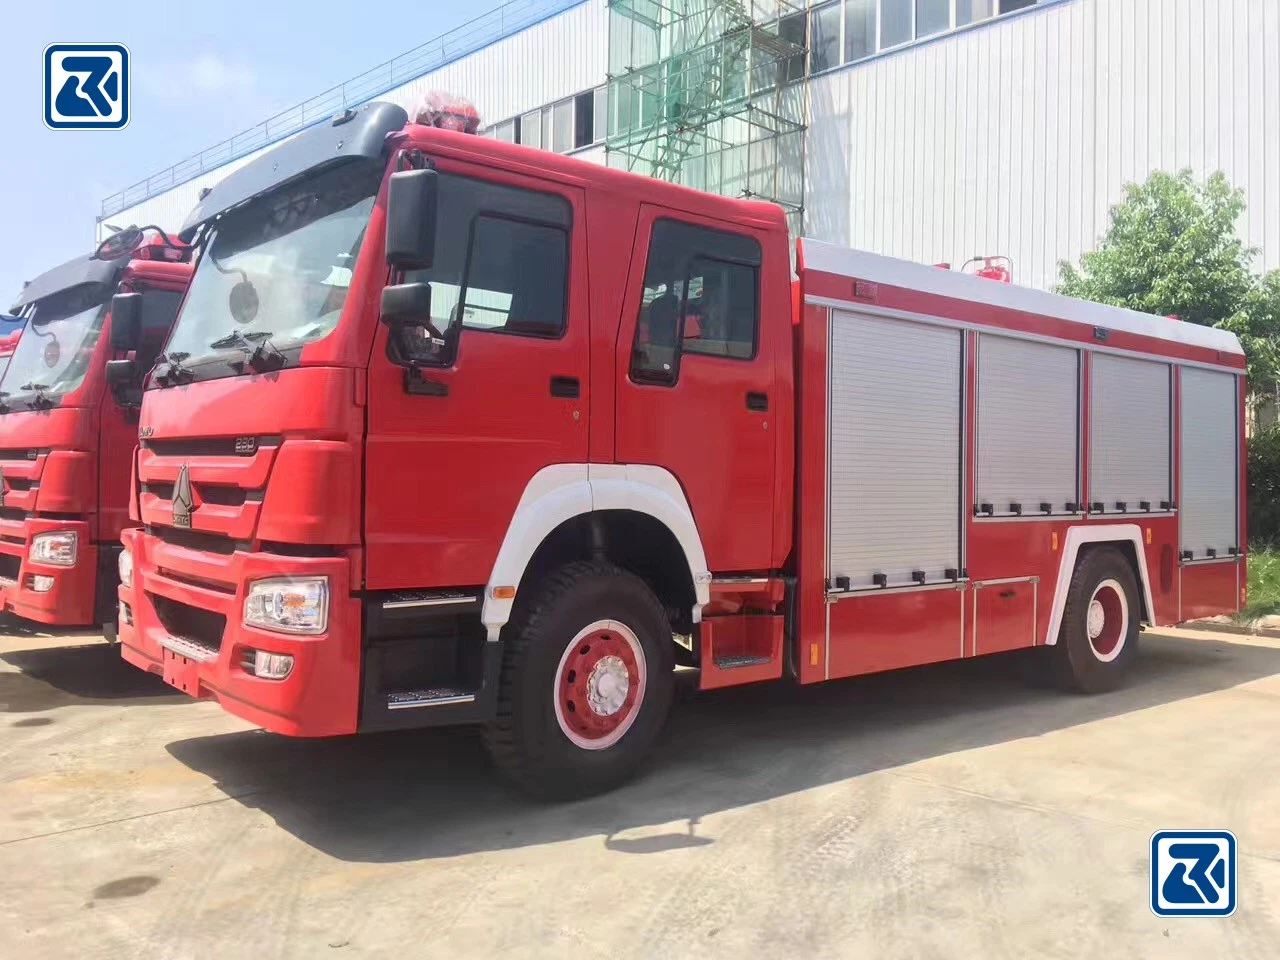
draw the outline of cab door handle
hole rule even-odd
[[[746,395],[746,406],[748,410],[759,412],[763,412],[768,410],[768,398],[767,394],[763,392],[749,391]]]
[[[580,383],[578,377],[552,376],[550,380],[550,391],[552,397],[577,399],[580,395]]]

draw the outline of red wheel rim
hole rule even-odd
[[[581,630],[566,647],[556,673],[554,697],[555,713],[560,729],[570,741],[583,749],[596,750],[607,748],[621,739],[638,715],[645,691],[646,667],[643,649],[633,631],[617,621],[597,621]]]
[[[1091,647],[1096,657],[1103,662],[1110,662],[1118,656],[1127,636],[1129,618],[1127,597],[1121,585],[1116,580],[1105,580],[1096,587],[1088,606],[1087,619],[1087,631]]]

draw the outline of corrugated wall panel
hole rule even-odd
[[[470,98],[486,123],[497,121],[605,83],[607,62],[607,8],[604,0],[591,0],[377,97],[411,108],[425,92],[440,89]],[[107,221],[118,226],[153,223],[168,229],[177,229],[198,200],[199,190],[211,185],[271,147],[267,147],[177,186],[171,190],[109,217]],[[99,223],[97,240],[109,232]]]
[[[1045,288],[1057,281],[1057,263],[1095,247],[1126,181],[1142,181],[1152,170],[1190,168],[1201,179],[1219,168],[1247,194],[1240,235],[1261,251],[1256,268],[1280,268],[1280,2],[1265,0],[1066,0],[1031,13],[943,38],[818,78],[812,84],[807,234],[922,262],[960,262],[976,254],[1002,253],[1013,257],[1015,282]],[[848,198],[843,217],[825,207]]]

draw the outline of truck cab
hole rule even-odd
[[[133,295],[141,331],[138,356],[157,351],[176,312],[191,271],[186,253],[161,244],[143,244],[112,260],[82,255],[27,282],[12,310],[26,323],[0,380],[0,602],[6,612],[43,624],[71,627],[102,626],[114,633],[119,536],[128,519],[129,484],[141,391],[107,383],[116,313],[112,297],[121,292]]]
[[[535,615],[554,575],[558,597],[622,576],[648,628],[608,637],[571,670],[583,682],[605,662],[614,696],[639,689],[654,622],[672,625],[648,659],[655,671],[678,655],[670,634],[692,635],[717,575],[749,582],[780,566],[790,551],[792,431],[790,257],[785,216],[773,205],[722,198],[544,152],[413,124],[399,106],[374,103],[302,134],[212,187],[180,234],[201,250],[190,291],[143,400],[137,478],[139,528],[124,535],[133,575],[120,589],[122,653],[129,661],[272,731],[302,736],[495,720],[513,661],[510,622]],[[613,718],[574,734],[594,747],[618,739],[637,715],[616,709]],[[563,572],[572,563],[595,564],[569,584]]]

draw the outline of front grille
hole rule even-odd
[[[0,519],[15,521],[22,521],[26,519],[28,515],[25,511],[17,508],[7,507],[0,507]]]
[[[223,535],[156,525],[146,527],[146,532],[169,544],[193,550],[229,556],[239,547],[248,549],[249,544],[242,544]]]
[[[34,488],[38,488],[38,482],[29,478],[22,478],[9,476],[4,478],[9,488],[14,491],[28,491]]]
[[[6,449],[0,450],[0,461],[13,461],[18,460],[33,461],[38,459],[41,449],[29,448],[27,449]]]
[[[252,456],[258,448],[278,446],[283,438],[277,435],[272,436],[171,439],[146,439],[141,441],[141,446],[160,456],[173,457],[216,456]]]
[[[149,593],[149,597],[155,609],[159,620],[166,632],[175,637],[187,640],[213,650],[219,650],[227,618],[221,614],[189,605],[161,595]]]
[[[21,565],[21,557],[5,554],[0,554],[0,579],[16,582],[19,577]]]
[[[163,500],[167,500],[171,501],[173,497],[174,484],[170,483],[153,481],[142,485],[142,492],[152,494]]]
[[[196,483],[195,487],[199,502],[224,506],[242,506],[247,502],[261,502],[263,498],[263,490],[247,490],[238,486],[206,483]],[[172,501],[175,483],[152,481],[142,485],[143,492],[152,494],[164,501]]]

